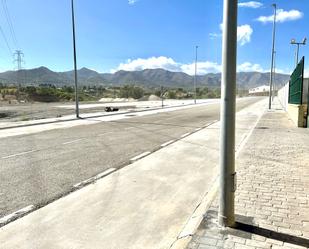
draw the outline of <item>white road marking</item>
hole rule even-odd
[[[19,210],[15,212],[5,216],[1,218],[0,219],[0,225],[2,225],[8,222],[13,219],[17,218],[18,216],[23,215],[30,212],[31,211],[35,208],[34,205],[30,205],[26,207]]]
[[[96,180],[108,175],[117,170],[116,168],[110,168],[101,173],[95,176],[94,179]]]
[[[108,175],[117,170],[116,168],[110,168],[104,171],[105,172],[100,173],[97,175],[88,179],[78,183],[72,186],[75,188],[78,188],[89,183],[94,182],[94,181],[99,179],[103,177]]]
[[[182,135],[181,134],[181,138],[183,138],[189,135],[190,135],[189,131],[188,133],[186,133]]]
[[[125,130],[128,130],[136,128],[134,127],[129,127],[125,128]]]
[[[145,152],[130,159],[130,162],[134,162],[150,154],[152,152],[146,151],[148,152]]]
[[[75,188],[77,188],[88,183],[93,182],[95,178],[93,177],[92,177],[88,179],[74,185],[72,186]]]
[[[174,142],[176,140],[171,140],[163,144],[161,144],[161,147],[164,147]]]
[[[64,145],[70,144],[81,141],[83,139],[77,139],[75,140],[74,140],[62,143]]]
[[[19,153],[6,156],[2,157],[2,159],[6,159],[19,156],[31,153],[38,151],[39,150],[29,150],[31,151],[27,151]]]

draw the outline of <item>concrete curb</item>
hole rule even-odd
[[[0,220],[0,227],[1,227],[11,222],[28,214],[34,210],[35,208],[35,206],[34,205],[30,205],[28,206],[3,217]]]

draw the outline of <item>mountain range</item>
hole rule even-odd
[[[166,87],[176,87],[191,88],[193,85],[194,77],[182,72],[173,72],[162,69],[147,69],[140,71],[118,71],[114,73],[99,73],[93,70],[86,68],[82,68],[78,70],[78,81],[79,85],[89,85],[118,86],[126,84],[134,84],[150,88],[158,87],[162,85]],[[25,69],[17,71],[9,71],[0,73],[0,83],[9,85],[13,85],[18,83],[22,85],[32,85],[51,84],[60,87],[66,85],[74,85],[74,71],[59,72],[55,72],[45,67],[38,67],[40,68],[29,69]],[[237,75],[237,83],[238,87],[245,89],[269,84],[269,73],[251,72],[239,72]],[[221,73],[209,73],[209,74],[197,76],[197,86],[200,87],[206,86],[211,87],[219,87],[221,83]],[[289,80],[290,76],[285,74],[275,74],[275,85],[283,85]]]

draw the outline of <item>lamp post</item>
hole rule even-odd
[[[274,7],[274,15],[273,26],[272,41],[272,45],[271,62],[270,80],[269,98],[269,109],[271,109],[272,96],[273,78],[274,59],[275,44],[276,26],[276,18],[277,6],[276,4],[272,4],[272,7]]]
[[[238,0],[224,0],[223,23],[222,52],[222,72],[221,95],[221,109],[220,150],[220,195],[218,219],[220,225],[224,227],[231,227],[235,225],[234,201],[236,188],[235,157],[235,121],[236,99],[236,72],[237,50],[237,16]]]
[[[197,70],[197,56],[198,46],[196,46],[195,49],[195,69],[194,84],[194,104],[196,104],[197,93],[196,90]]]
[[[299,49],[300,45],[306,45],[306,41],[307,39],[306,37],[301,41],[303,42],[296,42],[296,40],[294,39],[291,40],[290,44],[295,45],[297,46],[295,54],[295,66],[297,66],[298,62]]]
[[[72,25],[73,43],[73,48],[74,66],[74,72],[75,90],[75,103],[76,109],[75,107],[76,117],[79,118],[79,109],[78,94],[78,90],[77,73],[77,67],[76,50],[75,33],[75,24],[74,7],[74,0],[71,0],[71,5],[72,21]]]

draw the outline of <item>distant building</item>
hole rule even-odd
[[[268,95],[269,93],[269,91],[270,87],[266,85],[262,85],[264,86],[260,86],[255,88],[249,89],[249,95],[254,95],[261,96]]]

